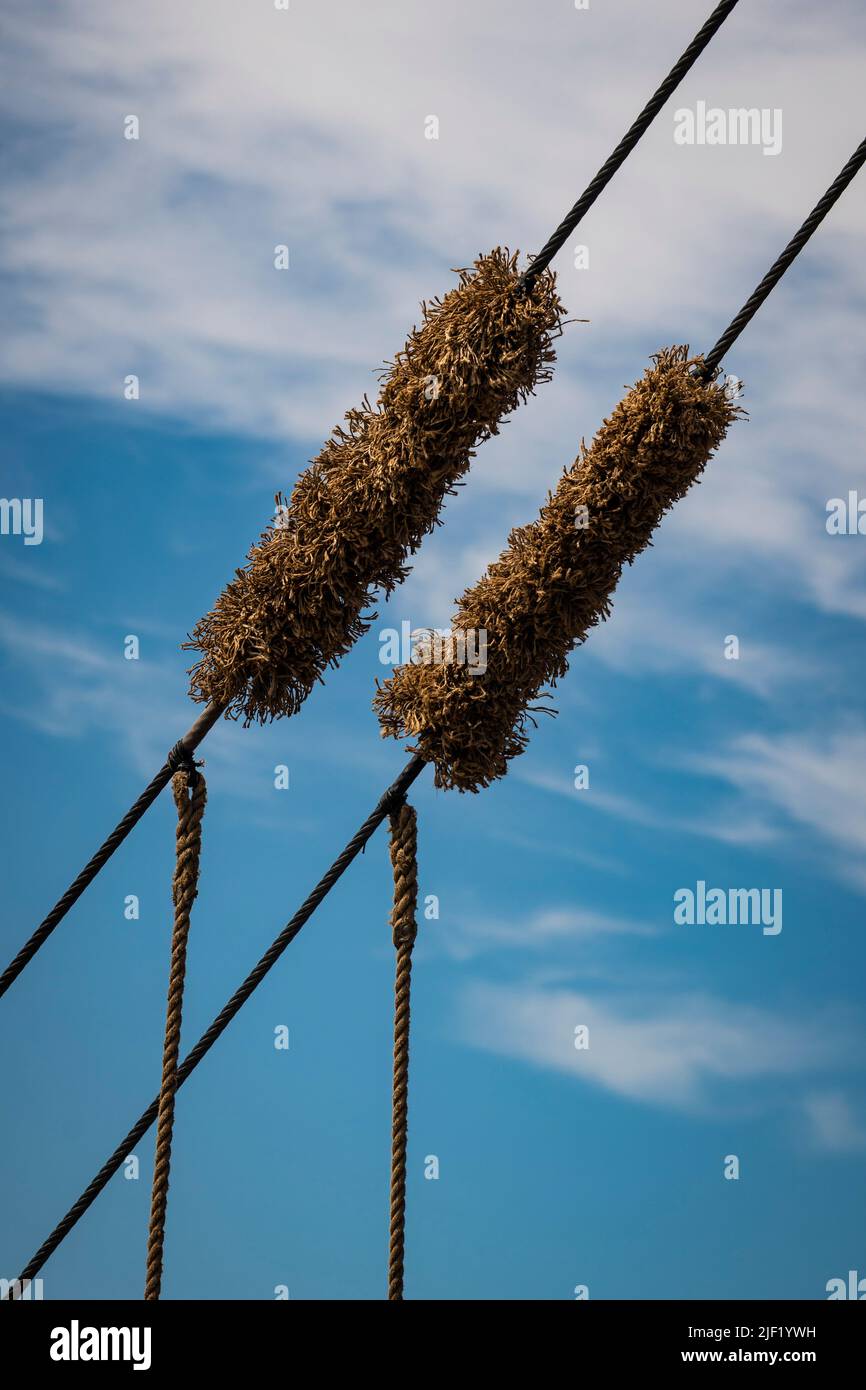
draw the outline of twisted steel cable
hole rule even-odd
[[[704,359],[703,372],[709,377],[721,363],[724,356],[754,316],[818,227],[852,181],[866,160],[866,139],[864,139],[767,273]]]
[[[31,936],[0,977],[0,998],[5,993],[146,812],[175,773],[200,743],[220,717],[223,708],[213,705],[208,707],[170,751],[164,764],[136,801]]]
[[[672,94],[734,8],[739,0],[723,0],[717,6],[617,146],[539,253],[521,278],[527,288],[550,263],[629,155]]]

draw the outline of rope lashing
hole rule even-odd
[[[526,293],[592,206],[615,173],[736,4],[738,0],[722,0],[628,131],[563,221],[518,281],[518,290]],[[56,904],[0,978],[0,998],[22,971],[156,798],[171,777],[171,770],[164,766]],[[240,705],[241,698],[232,679],[220,681],[218,669],[210,670],[209,658],[204,657],[191,672],[194,686],[201,672],[201,689],[194,698],[206,699],[205,686],[224,685],[230,693],[212,699],[207,708],[183,739],[189,748],[194,749],[224,712],[230,700]],[[236,595],[229,596],[226,590],[224,610],[212,628],[208,618],[202,619],[196,631],[214,638],[228,633],[221,620],[228,616]],[[264,709],[269,707],[273,692],[265,674],[261,672],[264,688]],[[432,383],[425,383],[425,395],[431,389]]]
[[[408,575],[407,559],[436,525],[443,501],[469,469],[476,445],[498,432],[499,423],[551,375],[554,338],[559,335],[564,314],[551,271],[537,278],[529,295],[518,292],[517,257],[498,248],[461,272],[458,287],[422,308],[423,320],[390,366],[374,409],[368,402],[352,410],[296,484],[288,503],[277,497],[278,515],[185,645],[203,653],[191,673],[191,698],[224,704],[230,716],[261,722],[296,713],[313,688],[370,626],[365,614],[378,591],[387,595]]]
[[[146,1268],[145,1301],[159,1300],[162,1276],[165,1226],[178,1073],[178,1064],[190,915],[197,892],[201,843],[201,827],[207,796],[205,780],[181,742],[171,751],[170,760],[184,764],[183,769],[174,774],[172,785],[178,816],[176,835],[176,862],[172,888],[174,912],[161,1086],[158,1104],[156,1144]]]
[[[624,566],[646,547],[663,516],[697,479],[740,411],[714,379],[709,385],[691,369],[702,364],[681,347],[660,353],[560,481],[534,524],[512,531],[509,548],[459,600],[451,636],[444,640],[441,660],[403,665],[377,689],[374,704],[385,736],[414,738],[413,750],[435,765],[437,786],[475,792],[506,773],[508,761],[522,752],[528,741],[526,727],[541,693],[567,673],[569,653],[610,610],[610,599]],[[461,658],[468,634],[486,634],[486,669],[477,672]]]
[[[177,1071],[177,1087],[189,1077],[326,896],[394,805],[398,803],[427,764],[417,753],[383,794],[375,808],[274,942],[199,1040]],[[704,376],[711,361],[713,372],[722,357],[806,243],[866,160],[865,139],[724,334],[701,362]],[[158,1098],[147,1108],[19,1275],[19,1286],[36,1275],[115,1174],[158,1115]],[[191,732],[206,720],[215,721],[221,711],[206,710]]]
[[[394,903],[391,922],[396,953],[393,1086],[392,1093],[392,1155],[391,1160],[388,1300],[398,1301],[403,1299],[408,1111],[410,1018],[412,953],[417,933],[416,917],[418,890],[417,855],[417,820],[414,808],[405,803],[390,814],[390,851],[394,880]]]

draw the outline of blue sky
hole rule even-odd
[[[611,620],[576,654],[547,719],[502,783],[473,798],[416,783],[422,894],[439,897],[440,919],[421,922],[414,987],[406,1297],[437,1299],[615,1297],[822,1298],[828,1279],[866,1268],[863,972],[866,539],[826,534],[827,500],[865,487],[862,372],[864,186],[854,186],[730,357],[750,415],[620,585]],[[536,249],[595,170],[711,6],[683,3],[416,5],[171,6],[58,3],[11,20],[2,103],[7,132],[0,255],[10,323],[0,350],[3,496],[44,498],[43,544],[2,535],[3,954],[12,955],[191,720],[181,643],[344,410],[368,393],[427,299],[452,285],[451,268],[498,243]],[[559,257],[560,292],[571,314],[554,379],[485,447],[404,584],[362,641],[295,719],[260,730],[222,724],[205,744],[209,795],[183,1025],[189,1048],[401,766],[400,747],[381,741],[370,707],[384,628],[448,624],[453,599],[525,521],[659,346],[709,346],[861,138],[865,25],[855,6],[744,2],[580,230],[590,269]],[[385,1293],[392,974],[387,845],[377,836],[181,1093],[173,1159],[163,1296],[217,1298],[380,1298]],[[158,1086],[170,917],[174,807],[163,797],[3,1001],[0,1275],[13,1277],[151,1098]],[[153,1136],[146,1139],[138,1179],[118,1176],[43,1271],[45,1298],[142,1295]],[[698,102],[783,109],[783,151],[675,146],[673,110]],[[673,894],[697,884],[783,890],[783,927],[675,925]],[[140,375],[141,400],[122,400],[126,374]],[[291,270],[273,270],[275,244],[290,245]],[[128,113],[140,115],[140,141],[121,138]],[[274,790],[275,764],[289,765],[290,790]],[[428,113],[440,115],[440,140],[423,139]],[[589,765],[589,790],[573,789],[575,765]],[[124,920],[126,895],[139,895],[140,920]],[[123,659],[126,635],[139,636],[140,660]],[[740,1180],[723,1178],[727,1154],[740,1157]],[[272,1046],[277,1025],[290,1028],[288,1053]],[[724,659],[727,635],[739,636],[740,660]],[[574,1050],[576,1026],[589,1026],[590,1048]]]

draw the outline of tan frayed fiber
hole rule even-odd
[[[191,671],[191,698],[228,706],[228,713],[249,723],[295,713],[316,683],[369,627],[375,592],[387,594],[408,574],[407,559],[436,524],[442,502],[469,468],[475,446],[497,432],[499,422],[550,376],[554,338],[560,333],[564,313],[551,271],[540,276],[529,292],[518,287],[517,256],[498,248],[459,273],[460,283],[441,300],[422,305],[423,321],[386,372],[376,405],[353,409],[297,483],[278,523],[271,525],[185,645],[203,654]]]
[[[486,671],[474,673],[455,657],[469,645],[448,638],[442,662],[401,666],[379,688],[373,702],[385,736],[414,738],[412,749],[434,763],[437,786],[475,792],[506,773],[508,761],[524,750],[534,702],[567,671],[569,654],[610,611],[611,596],[623,569],[647,546],[662,517],[697,479],[741,411],[729,398],[716,376],[708,383],[698,374],[701,358],[689,359],[688,348],[676,347],[660,352],[563,477],[533,524],[511,532],[508,549],[460,599],[451,632],[487,632]]]

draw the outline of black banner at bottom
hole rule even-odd
[[[417,1370],[428,1376],[438,1361],[446,1374],[481,1360],[488,1373],[502,1358],[518,1374],[520,1323],[525,1316],[532,1329],[542,1323],[545,1334],[567,1338],[560,1351],[572,1357],[578,1347],[581,1366],[609,1371],[719,1365],[810,1366],[822,1373],[857,1365],[865,1324],[861,1312],[836,1302],[751,1302],[577,1301],[567,1304],[492,1302],[404,1304],[401,1312],[371,1303],[335,1302],[42,1302],[25,1300],[5,1303],[0,1324],[5,1365],[26,1374],[31,1368],[57,1378],[98,1375],[100,1370],[143,1375],[190,1369],[204,1375],[288,1369],[287,1355],[302,1349],[314,1355],[319,1371],[347,1356],[374,1350],[377,1334],[389,1339],[401,1330],[424,1338],[414,1344],[420,1358]],[[460,1328],[460,1306],[469,1312],[473,1321]],[[463,1334],[457,1344],[448,1335],[452,1328]],[[365,1338],[360,1345],[352,1335],[357,1329]]]

